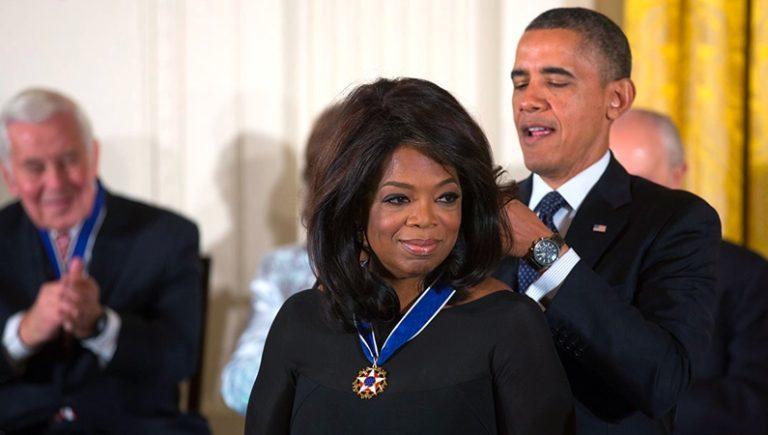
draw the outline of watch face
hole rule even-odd
[[[534,260],[542,266],[549,266],[557,260],[560,248],[556,243],[547,239],[543,239],[534,246],[533,255]]]

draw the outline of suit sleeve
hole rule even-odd
[[[720,237],[720,225],[716,212],[702,200],[680,202],[678,209],[652,238],[643,256],[637,282],[623,284],[634,288],[632,300],[626,300],[599,275],[582,261],[577,264],[565,280],[546,313],[555,341],[561,355],[602,381],[628,403],[655,419],[667,413],[693,380],[691,362],[704,352],[708,344],[713,323],[713,310],[715,303],[716,262]]]
[[[30,425],[41,422],[53,415],[60,397],[60,393],[52,384],[39,382],[35,383],[22,381],[21,376],[23,372],[23,363],[19,365],[12,363],[12,357],[6,354],[4,346],[0,345],[0,434],[5,430],[12,430],[24,428]]]
[[[747,279],[736,279],[735,284],[744,288],[726,288],[725,291],[743,295],[731,304],[721,306],[733,328],[725,332],[728,338],[725,353],[726,370],[722,377],[696,381],[690,391],[684,395],[678,406],[679,434],[763,434],[768,433],[768,360],[768,263],[760,259],[755,267],[750,267],[748,263],[736,264],[728,273],[741,273]]]
[[[13,316],[2,316],[0,319],[0,334],[2,334],[3,341],[0,345],[0,385],[12,379],[20,374],[19,364],[13,356],[12,356],[10,351],[5,344],[5,334],[11,330],[8,329]]]
[[[197,227],[188,221],[175,219],[168,222],[153,235],[162,241],[156,246],[159,251],[151,253],[153,261],[163,261],[162,271],[154,283],[153,297],[146,301],[146,308],[141,312],[119,312],[122,322],[116,351],[106,370],[114,375],[140,379],[160,379],[178,382],[192,375],[198,363],[196,359],[201,331],[201,308],[202,298],[198,241],[199,237]]]

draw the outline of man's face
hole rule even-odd
[[[27,214],[36,226],[47,229],[66,230],[77,224],[89,214],[94,201],[98,148],[94,141],[89,154],[84,138],[80,133],[76,119],[70,114],[60,113],[41,123],[15,122],[6,126],[10,144],[9,168],[2,166],[2,171],[10,192],[20,200]]]
[[[612,127],[610,133],[610,146],[615,157],[630,174],[639,176],[669,188],[678,189],[682,188],[686,169],[685,165],[674,166],[664,146],[664,138],[658,128],[651,122],[637,116],[630,112],[615,123]]]
[[[602,57],[591,52],[589,47],[578,33],[564,29],[542,29],[525,32],[518,45],[512,77],[514,88],[512,101],[514,116],[526,167],[541,176],[551,184],[561,184],[580,172],[602,156],[608,148],[608,134],[610,123],[607,114],[608,104],[619,107],[614,95],[601,79],[601,69]]]

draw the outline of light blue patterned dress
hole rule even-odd
[[[221,393],[226,404],[232,409],[241,414],[245,414],[251,390],[259,369],[264,345],[271,323],[285,300],[296,292],[312,287],[315,281],[309,262],[306,245],[290,245],[278,248],[266,255],[250,285],[253,313],[248,325],[240,337],[235,351],[223,371]]]

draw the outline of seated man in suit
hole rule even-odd
[[[678,404],[676,433],[693,435],[720,434],[758,435],[768,433],[768,262],[754,252],[723,240],[720,244],[718,276],[718,299],[713,340],[707,353],[695,362],[694,382],[692,388],[682,396]],[[610,131],[610,146],[616,158],[631,173],[672,189],[681,189],[687,168],[683,146],[677,128],[668,116],[646,110],[632,110],[615,122]]]
[[[509,256],[500,267],[497,276],[542,305],[576,400],[576,434],[671,434],[675,404],[691,382],[692,364],[708,345],[715,299],[716,262],[720,231],[718,215],[705,201],[687,192],[670,190],[629,174],[610,154],[608,141],[611,124],[631,107],[636,90],[630,78],[631,56],[628,40],[619,27],[602,14],[582,8],[561,8],[543,12],[528,25],[519,42],[512,74],[514,118],[526,167],[534,174],[520,183],[520,200],[506,204],[513,235]]]
[[[5,105],[0,120],[0,167],[9,191],[20,200],[0,210],[0,424],[1,433],[127,433],[208,433],[207,425],[201,418],[184,416],[178,410],[178,383],[195,371],[200,319],[201,290],[199,282],[198,231],[193,223],[172,213],[109,193],[97,179],[98,143],[93,139],[90,124],[82,110],[70,98],[51,90],[31,89],[18,94]]]

